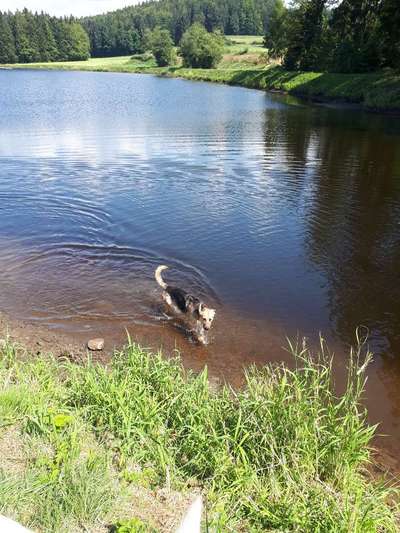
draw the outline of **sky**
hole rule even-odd
[[[9,10],[13,12],[18,9],[28,8],[31,11],[43,11],[55,16],[72,15],[79,17],[89,15],[93,15],[115,10],[126,6],[138,3],[141,0],[0,0],[0,11],[5,11]]]

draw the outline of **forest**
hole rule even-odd
[[[219,30],[228,35],[263,35],[267,28],[270,16],[275,6],[276,0],[161,0],[148,2],[102,15],[83,19],[83,24],[89,35],[91,44],[91,53],[93,57],[103,57],[129,54],[143,51],[147,31],[159,26],[168,30],[177,45],[186,30],[195,23],[203,24],[209,32]]]
[[[175,45],[179,45],[183,34],[195,23],[203,25],[208,32],[219,31],[228,35],[265,35],[265,44],[270,60],[281,61],[287,70],[354,73],[374,71],[389,67],[400,68],[400,15],[399,0],[293,0],[289,3],[279,0],[153,0],[105,14],[81,19],[68,18],[60,19],[43,14],[31,13],[27,11],[0,14],[0,63],[75,60],[98,57],[124,56],[143,52],[149,48],[149,36],[156,27],[168,31]]]
[[[268,49],[270,56],[283,59],[284,67],[288,70],[345,72],[352,73],[373,71],[387,67],[400,68],[400,0],[343,0],[339,2],[331,0],[293,0],[288,9],[282,0],[277,0],[265,35],[265,45]]]
[[[77,60],[84,60],[90,58],[90,44],[88,36],[80,23],[75,18],[56,18],[43,13],[32,13],[26,9],[22,11],[17,11],[13,14],[0,12],[0,63],[22,63]]]

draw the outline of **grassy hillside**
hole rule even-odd
[[[272,66],[267,68],[257,69],[249,67],[241,69],[214,69],[210,70],[192,69],[171,69],[163,75],[179,76],[188,79],[224,83],[258,89],[283,91],[295,95],[315,100],[330,101],[328,100],[360,104],[367,108],[379,110],[393,110],[400,111],[400,73],[391,71],[363,74],[345,74],[302,72],[294,72],[286,71],[278,66]]]
[[[235,391],[226,386],[210,386],[205,369],[199,376],[185,371],[178,359],[168,360],[133,345],[118,353],[108,367],[86,361],[79,364],[43,356],[31,357],[5,339],[0,343],[0,512],[38,531],[109,531],[110,525],[121,533],[172,531],[190,500],[200,492],[207,495],[208,524],[211,531],[265,531],[396,532],[399,525],[398,490],[368,474],[371,453],[369,445],[375,429],[366,424],[366,414],[360,405],[368,359],[361,361],[361,351],[350,354],[348,384],[343,396],[336,396],[332,384],[332,364],[322,345],[319,356],[314,356],[305,348],[292,347],[295,370],[274,366],[248,370],[245,387]]]

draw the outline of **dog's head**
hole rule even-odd
[[[198,310],[200,318],[202,325],[207,332],[211,327],[214,319],[215,318],[216,310],[208,308],[208,307],[201,303],[200,304]]]

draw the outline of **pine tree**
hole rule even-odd
[[[53,61],[57,60],[58,56],[58,50],[57,45],[51,26],[50,20],[48,16],[42,13],[41,15],[35,15],[36,21],[36,25],[38,29],[38,45],[40,57],[40,61],[46,62]]]
[[[66,33],[65,33],[67,41],[66,49],[67,53],[67,60],[87,60],[90,56],[90,44],[89,39],[87,34],[81,25],[77,22],[73,22],[66,25]]]
[[[25,20],[26,35],[27,33],[29,43],[30,57],[29,62],[37,62],[41,60],[40,50],[39,45],[39,30],[37,17],[25,8],[23,11],[23,15]]]
[[[32,61],[33,55],[30,45],[29,37],[26,25],[26,21],[24,16],[22,12],[17,11],[13,18],[13,27],[15,42],[15,46],[18,62],[26,63]]]
[[[0,13],[0,63],[13,63],[17,61],[17,57],[15,49],[14,37],[8,20],[8,15]]]

